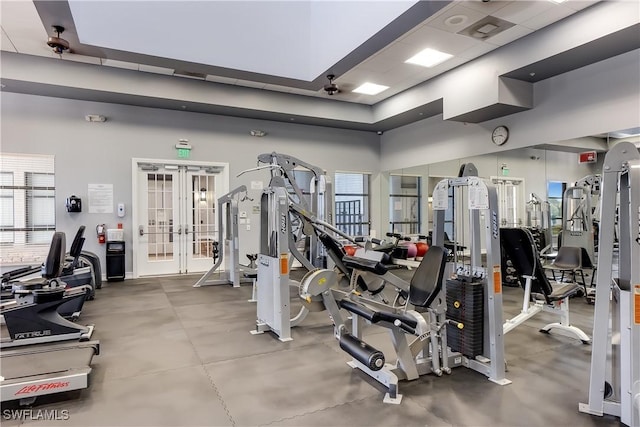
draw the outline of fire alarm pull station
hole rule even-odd
[[[107,229],[105,224],[100,224],[96,226],[97,237],[98,239],[98,243],[103,244],[106,242],[106,233]]]

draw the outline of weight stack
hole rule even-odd
[[[454,325],[447,324],[447,342],[449,347],[454,351],[461,352],[465,357],[473,358],[483,354],[484,312],[484,288],[481,283],[473,282],[466,282],[454,279],[446,280],[446,297],[447,307],[446,318],[462,323],[465,327],[461,329]]]

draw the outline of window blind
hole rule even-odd
[[[49,155],[15,154],[0,153],[0,200],[2,204],[0,211],[0,263],[5,264],[28,264],[42,262],[47,254],[51,238],[55,229],[55,184],[54,157]]]

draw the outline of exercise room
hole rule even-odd
[[[271,1],[4,1],[0,1],[0,275],[0,398],[2,426],[640,426],[640,3],[635,0]]]

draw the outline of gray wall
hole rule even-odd
[[[249,186],[252,179],[268,182],[268,171],[235,177],[241,171],[256,166],[257,155],[274,151],[290,154],[307,162],[326,169],[331,180],[335,171],[361,171],[372,172],[376,181],[379,168],[379,137],[372,133],[183,112],[8,93],[3,93],[1,101],[1,153],[55,154],[56,182],[56,215],[57,229],[66,233],[71,238],[79,225],[87,225],[85,248],[98,254],[104,259],[104,248],[98,244],[93,230],[97,224],[105,223],[110,228],[115,228],[118,222],[123,222],[128,249],[132,248],[132,214],[132,158],[177,159],[175,145],[180,138],[187,138],[193,147],[191,161],[226,162],[230,165],[230,190],[242,184]],[[85,208],[81,214],[68,214],[64,207],[64,201],[71,193],[79,196],[87,204],[87,187],[88,183],[113,184],[115,203],[122,201],[126,204],[127,214],[123,221],[114,214],[89,214]],[[254,225],[250,231],[242,230],[240,237],[240,253],[258,252],[258,219],[257,215],[250,219]],[[99,114],[109,118],[105,123],[89,123],[83,118],[87,114]],[[260,191],[254,190],[249,193],[255,200],[239,207],[251,214],[251,204],[258,203]],[[249,136],[250,129],[260,129],[267,132],[267,137],[257,138]],[[132,272],[132,257],[130,250],[126,262],[126,272]],[[374,221],[378,222],[377,209],[372,215]],[[375,207],[379,202],[375,196],[372,201]]]
[[[443,121],[441,116],[426,119],[385,133],[381,140],[381,166],[383,170],[392,170],[424,164],[430,164],[453,159],[550,143],[640,126],[640,49],[632,52],[539,82],[534,85],[534,109],[477,124]],[[504,146],[498,147],[491,143],[490,133],[498,125],[507,125],[510,130],[510,139]]]
[[[535,106],[533,110],[478,124],[443,121],[441,115],[387,132],[381,138],[372,133],[154,109],[7,93],[2,95],[2,152],[52,154],[56,155],[57,219],[58,229],[72,235],[81,223],[92,230],[95,224],[104,223],[111,227],[120,222],[115,215],[83,214],[72,216],[64,211],[64,198],[73,193],[86,199],[87,183],[113,183],[115,201],[125,201],[128,211],[124,224],[127,242],[131,248],[131,158],[176,159],[175,145],[179,138],[188,138],[193,147],[192,160],[226,162],[230,163],[230,189],[257,179],[267,181],[267,173],[235,178],[239,171],[255,166],[257,154],[274,151],[290,154],[326,169],[331,177],[335,171],[364,171],[372,173],[372,228],[380,234],[386,231],[388,223],[388,179],[379,171],[406,168],[452,160],[471,158],[477,161],[482,174],[493,167],[494,158],[480,159],[476,156],[542,144],[551,144],[588,135],[640,126],[640,78],[638,72],[640,51],[635,51],[537,83],[534,88]],[[495,159],[496,167],[506,161],[513,175],[527,179],[527,190],[545,194],[543,180],[536,180],[540,166],[524,155],[510,160]],[[570,155],[559,154],[553,158],[545,157],[546,178],[570,181],[586,175],[581,169],[569,171],[565,165],[575,164]],[[510,140],[501,148],[490,143],[490,132],[497,124],[506,124],[511,130]],[[257,251],[258,230],[253,226],[251,232],[241,231],[241,253]],[[106,123],[89,123],[83,120],[86,114],[100,114],[109,117]],[[248,131],[257,128],[269,133],[265,138],[250,138]],[[87,249],[105,255],[94,239],[88,238]],[[458,172],[443,165],[447,176]],[[127,259],[127,272],[133,269],[130,255]]]

